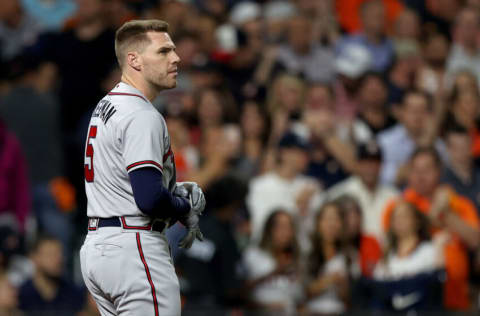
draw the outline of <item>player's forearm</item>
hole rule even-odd
[[[156,169],[152,168],[140,168],[129,173],[131,183],[135,201],[140,210],[147,215],[159,217],[173,217],[177,218],[186,215],[190,209],[190,204],[186,199],[175,196],[168,191],[162,184],[162,173]]]

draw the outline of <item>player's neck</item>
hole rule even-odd
[[[121,81],[135,88],[141,92],[149,101],[153,101],[157,96],[159,92],[154,88],[150,86],[147,82],[139,80],[135,80],[126,74],[122,74]]]

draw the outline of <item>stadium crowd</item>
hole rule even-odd
[[[413,312],[407,315],[479,314],[480,304],[480,1],[476,0],[92,0],[0,0],[0,315],[99,315],[81,280],[77,253],[86,232],[87,224],[83,174],[86,129],[95,104],[121,79],[113,48],[115,29],[132,18],[155,18],[167,21],[181,60],[176,88],[162,93],[153,103],[167,120],[179,180],[197,181],[207,195],[207,209],[199,224],[206,239],[185,251],[176,246],[185,229],[176,223],[167,233],[180,282],[184,315],[380,315]]]

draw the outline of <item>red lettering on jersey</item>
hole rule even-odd
[[[85,164],[84,167],[85,180],[88,182],[94,182],[94,171],[93,160],[94,150],[93,145],[90,140],[95,138],[97,134],[97,126],[91,126],[89,130],[87,141],[86,152],[85,154],[87,158],[90,158],[90,164]]]

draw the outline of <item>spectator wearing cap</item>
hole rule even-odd
[[[357,174],[353,175],[345,180],[339,183],[326,192],[329,199],[334,199],[343,195],[347,194],[357,199],[363,212],[362,216],[363,220],[362,225],[365,233],[375,236],[380,242],[384,242],[384,235],[381,227],[382,219],[382,212],[386,204],[394,197],[398,195],[398,191],[394,188],[387,185],[381,184],[379,179],[381,166],[382,156],[381,150],[375,141],[360,145],[357,150]]]
[[[392,41],[386,36],[386,32],[385,21],[386,23],[385,7],[382,0],[374,0],[370,1],[365,1],[360,8],[360,13],[362,25],[362,31],[357,34],[348,36],[340,41],[337,47],[337,54],[340,54],[346,45],[353,43],[358,44],[368,49],[368,50],[372,56],[372,62],[373,70],[379,72],[385,72],[390,65],[394,56],[394,50]]]
[[[431,99],[425,92],[411,90],[406,92],[398,110],[399,123],[391,128],[379,134],[377,139],[383,153],[381,176],[381,183],[391,185],[404,182],[406,164],[410,157],[417,147],[428,145],[433,141],[435,146],[445,160],[447,157],[443,142],[431,136],[431,128],[433,121]]]
[[[335,59],[335,69],[337,77],[333,86],[336,99],[336,109],[337,115],[347,121],[352,121],[356,115],[359,107],[356,98],[356,94],[362,77],[371,69],[372,63],[372,57],[369,51],[364,47],[358,44],[347,44],[337,55]]]
[[[449,160],[443,172],[442,181],[452,186],[455,190],[471,200],[475,205],[478,212],[480,209],[480,169],[476,166],[475,166],[471,149],[472,140],[470,135],[466,129],[460,126],[457,126],[446,131],[445,137]]]
[[[447,277],[444,288],[443,303],[445,307],[454,310],[466,310],[470,307],[469,288],[469,275],[470,271],[468,253],[469,249],[476,249],[480,242],[480,224],[476,209],[472,202],[441,182],[442,161],[436,150],[430,147],[416,149],[410,160],[410,169],[408,175],[408,185],[403,194],[403,199],[412,204],[421,212],[426,215],[432,228],[431,233],[433,238],[440,233],[446,235],[447,241],[444,246],[445,266]],[[386,206],[383,216],[383,228],[387,231],[393,219],[392,214],[397,201],[393,200]]]
[[[279,208],[286,210],[296,217],[301,218],[300,222],[307,226],[311,224],[307,222],[314,210],[317,209],[321,201],[321,197],[320,190],[316,181],[312,178],[302,175],[308,165],[309,159],[309,144],[301,137],[288,131],[280,140],[278,144],[277,156],[278,162],[277,166],[271,171],[252,179],[249,184],[249,192],[246,201],[250,213],[252,232],[252,239],[258,242],[262,234],[262,230],[266,219],[274,209]],[[309,231],[308,226],[307,228],[298,230],[304,235],[299,237],[302,246],[308,247],[305,242]]]

